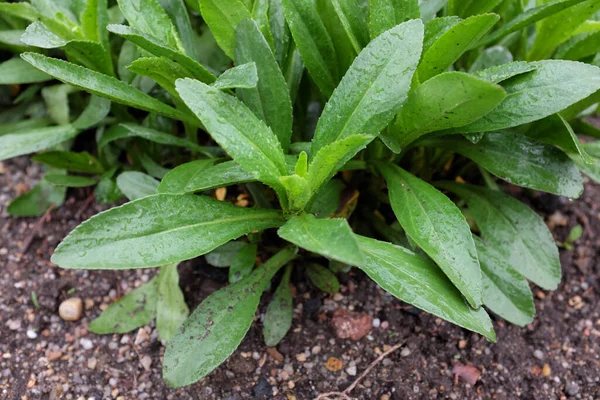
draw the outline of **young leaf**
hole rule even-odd
[[[295,250],[287,248],[281,251],[260,267],[251,275],[245,279],[215,292],[203,301],[175,334],[167,346],[164,357],[163,368],[163,377],[170,387],[181,387],[195,382],[207,375],[228,358],[239,345],[252,323],[262,293],[276,272],[295,257]]]
[[[85,90],[98,96],[107,98],[117,103],[160,114],[167,117],[188,122],[197,126],[198,123],[196,119],[163,103],[125,83],[114,78],[64,61],[47,57],[34,53],[24,53],[20,56],[32,65],[59,80]]]
[[[276,189],[280,189],[279,177],[288,174],[281,145],[273,132],[242,103],[232,96],[224,93],[199,81],[186,79],[177,81],[177,90],[184,102],[198,117],[203,123],[215,141],[239,164],[258,180]]]
[[[249,89],[256,88],[259,79],[256,64],[255,62],[249,62],[230,69],[229,69],[219,76],[217,80],[212,86],[219,89],[235,89],[233,88]]]
[[[476,144],[455,135],[435,142],[437,146],[449,149],[469,158],[493,174],[513,184],[520,186],[574,198],[579,197],[583,191],[583,181],[578,169],[572,161],[564,153],[552,146],[538,142],[520,134],[504,132],[496,133],[486,133]]]
[[[67,187],[87,187],[95,185],[98,181],[97,179],[81,176],[77,176],[71,175],[48,173],[44,179],[49,183],[56,186]]]
[[[502,87],[461,72],[449,72],[438,75],[427,81],[411,92],[402,107],[391,129],[387,130],[389,135],[398,142],[397,146],[402,150],[425,133],[466,125],[479,119],[495,108],[505,97],[506,93]],[[446,94],[441,96],[440,92]]]
[[[393,210],[400,224],[410,238],[414,242],[435,261],[472,306],[476,308],[481,306],[482,296],[481,273],[476,251],[469,226],[459,208],[447,197],[432,186],[395,165],[381,163],[376,165],[387,181],[390,200]]]
[[[8,85],[27,84],[45,82],[53,79],[52,77],[39,70],[20,58],[16,57],[7,61],[0,63],[0,85]],[[1,6],[4,3],[0,3]]]
[[[482,132],[508,128],[535,121],[556,113],[589,96],[600,89],[600,68],[590,65],[571,61],[555,60],[547,60],[530,63],[536,69],[526,74],[519,75],[507,81],[503,85],[508,94],[502,103],[491,112],[479,120],[464,127],[455,129],[461,133]]]
[[[483,308],[473,309],[465,301],[460,293],[437,266],[427,259],[399,246],[365,237],[356,235],[360,247],[366,258],[366,263],[360,267],[364,272],[384,289],[396,297],[425,311],[465,328],[483,335],[493,342],[497,339],[491,321]]]
[[[158,274],[156,310],[156,325],[160,338],[168,343],[187,318],[189,311],[182,292],[179,285],[179,276],[177,268],[178,264],[172,264],[161,267]]]
[[[57,208],[61,206],[65,199],[67,189],[64,187],[59,187],[52,185],[43,178],[28,192],[21,195],[12,201],[8,206],[6,210],[11,216],[20,217],[34,217],[43,215],[51,206]]]
[[[255,181],[255,178],[248,172],[233,161],[225,162],[214,165],[214,159],[209,160],[199,160],[184,164],[177,167],[170,171],[162,180],[158,188],[158,193],[183,194],[187,194],[243,183]]]
[[[369,0],[369,13],[368,22],[371,40],[374,39],[382,33],[405,21],[412,19],[416,19],[420,18],[419,0]]]
[[[132,28],[142,33],[146,36],[154,37],[160,42],[175,50],[179,49],[179,40],[174,25],[164,9],[161,6],[157,0],[118,0],[119,7]]]
[[[282,277],[279,285],[272,299],[269,304],[264,318],[263,327],[263,335],[265,343],[268,347],[274,347],[283,339],[291,327],[292,323],[293,309],[293,303],[290,286],[290,278],[292,266],[288,265]]]
[[[131,201],[155,194],[160,183],[152,177],[141,172],[133,171],[128,171],[120,174],[117,178],[117,185],[122,193]]]
[[[177,196],[160,194],[146,197],[96,215],[76,228],[57,248],[52,258],[54,263],[64,268],[93,269],[123,269],[153,267],[169,264],[193,258],[206,253],[229,241],[247,233],[280,226],[283,221],[280,213],[272,210],[249,209],[235,206],[206,197],[192,196]]]
[[[318,264],[309,264],[306,269],[307,275],[313,284],[319,289],[330,294],[334,294],[340,291],[340,285],[338,280],[334,273],[328,269]]]
[[[420,81],[423,82],[444,71],[462,56],[470,47],[484,36],[499,19],[499,16],[495,14],[481,14],[466,19],[457,24],[440,36],[423,55],[422,59],[417,70],[417,75]]]
[[[0,136],[0,161],[3,160],[51,148],[74,137],[80,132],[71,125],[63,125],[61,126],[42,128],[38,128],[26,131]]]
[[[230,283],[235,283],[245,278],[251,274],[256,262],[257,250],[257,244],[245,244],[237,253],[233,259],[230,266],[228,276]]]
[[[353,233],[348,223],[345,219],[318,219],[308,213],[300,216],[296,216],[288,220],[278,231],[278,235],[282,238],[300,247],[328,258],[352,265],[362,265],[364,262],[364,257],[359,248]]]
[[[238,96],[258,118],[264,121],[278,138],[285,153],[289,147],[292,131],[292,106],[286,81],[271,49],[255,22],[248,19],[241,22],[237,27],[236,34],[235,61],[237,65],[252,62],[256,63],[258,74],[258,83],[255,88],[240,89],[235,92]]]
[[[335,142],[356,135],[376,135],[385,128],[400,108],[407,95],[412,77],[418,63],[423,37],[423,25],[418,19],[401,24],[384,33],[370,43],[358,56],[336,89],[320,117],[312,143],[311,154],[314,158],[322,148]]]
[[[97,318],[90,323],[89,330],[96,334],[127,333],[144,326],[151,322],[154,318],[156,314],[156,310],[158,283],[158,279],[154,278],[149,282],[135,289],[118,301],[112,304]]]
[[[108,25],[108,0],[88,0],[84,9],[80,16],[82,32],[86,39],[92,41],[97,42],[107,51],[109,51],[110,47],[108,32],[105,27]]]
[[[149,77],[170,93],[175,98],[179,97],[174,87],[176,80],[182,78],[189,78],[193,77],[193,74],[181,65],[169,59],[162,57],[140,57],[131,63],[127,68],[132,72],[141,76]]]
[[[232,59],[234,59],[235,41],[236,40],[235,31],[239,23],[243,20],[252,17],[249,11],[240,0],[200,0],[200,7],[202,16],[204,20],[209,27],[217,42],[223,51]]]
[[[62,169],[74,172],[98,174],[104,173],[104,168],[97,159],[87,152],[82,152],[78,153],[65,151],[51,151],[32,156],[31,161],[38,162],[53,168]]]
[[[483,284],[483,300],[486,307],[508,321],[522,327],[532,322],[535,314],[535,308],[531,291],[527,282],[507,261],[502,251],[474,236],[474,238],[481,265]]]
[[[477,71],[473,75],[484,80],[494,83],[500,83],[518,75],[524,74],[535,70],[536,69],[534,65],[530,63],[519,61],[511,62],[504,64]]]
[[[199,49],[197,45],[197,35],[190,19],[190,16],[183,0],[159,0],[159,2],[165,10],[175,25],[179,34],[181,40],[181,44],[187,55],[194,60],[198,61],[200,57],[198,53]],[[199,5],[196,5],[194,8],[198,9]]]
[[[236,256],[240,250],[247,246],[247,243],[240,241],[231,241],[223,245],[210,252],[205,255],[206,262],[212,266],[217,267],[227,267],[231,266]]]
[[[318,13],[312,0],[281,0],[286,20],[297,47],[311,77],[321,92],[326,98],[330,97],[339,82],[340,74],[336,52],[331,39]]]
[[[470,212],[482,233],[485,240],[503,253],[505,258],[513,268],[530,280],[545,289],[554,290],[560,281],[561,271],[559,256],[553,237],[542,219],[533,211],[525,205],[513,198],[501,192],[468,185],[451,182],[444,182],[437,185],[455,193],[467,202]]]

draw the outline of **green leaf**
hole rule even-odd
[[[271,130],[248,109],[245,105],[235,98],[201,82],[188,79],[177,81],[177,90],[185,103],[198,117],[203,123],[215,141],[239,164],[258,180],[276,189],[280,189],[279,177],[288,174],[281,145]]]
[[[455,7],[450,13],[458,15],[464,18],[469,16],[481,14],[490,12],[496,8],[503,0],[466,0],[458,1],[450,0],[449,4],[451,3],[455,4],[459,3],[459,6]]]
[[[337,211],[340,206],[342,192],[346,186],[340,179],[333,179],[326,183],[322,188],[318,196],[316,196],[307,211],[319,218],[327,218]]]
[[[60,126],[43,128],[38,128],[27,131],[23,131],[16,133],[0,136],[0,160],[3,160],[51,148],[57,145],[75,137],[80,132],[71,125],[64,125]]]
[[[437,266],[433,262],[402,247],[356,235],[358,242],[366,257],[366,263],[359,267],[371,278],[384,289],[399,299],[437,316],[469,330],[480,333],[492,341],[497,340],[491,321],[483,308],[472,309],[463,298],[460,293]]]
[[[213,166],[214,160],[199,160],[181,165],[170,171],[162,180],[158,188],[158,193],[183,194],[188,194],[228,186],[235,184],[244,183],[255,181],[254,177],[234,161],[225,162]]]
[[[558,251],[553,238],[542,218],[529,208],[517,200],[501,192],[452,182],[444,182],[437,185],[458,195],[467,202],[469,213],[475,220],[485,240],[503,253],[505,258],[514,269],[539,286],[545,289],[554,290],[560,281],[561,269]]]
[[[575,164],[561,151],[552,146],[538,142],[520,134],[504,132],[495,132],[483,135],[482,139],[475,143],[458,136],[447,137],[435,142],[435,146],[442,147],[456,152],[472,160],[491,173],[510,183],[520,186],[573,198],[579,197],[583,191],[583,180]]]
[[[110,45],[108,34],[106,27],[108,24],[108,0],[87,0],[85,9],[83,11],[80,16],[82,32],[85,38],[91,41],[97,42],[101,44],[105,51],[109,51]]]
[[[157,0],[118,0],[119,6],[123,14],[131,27],[147,36],[155,37],[159,42],[164,43],[169,47],[178,51],[180,40],[173,24],[166,12],[161,6]]]
[[[471,46],[471,49],[483,46],[496,41],[501,38],[511,33],[521,30],[531,24],[541,20],[577,4],[581,3],[586,0],[554,0],[527,10],[506,23],[500,28]]]
[[[340,284],[335,274],[328,269],[318,264],[309,264],[306,268],[307,276],[316,287],[321,290],[330,294],[334,294],[340,291]]]
[[[31,4],[23,2],[18,3],[0,3],[0,14],[9,16],[8,15],[20,18],[28,21],[33,22],[39,19],[40,15],[37,10],[33,8]]]
[[[246,279],[215,292],[201,303],[170,341],[165,352],[163,366],[163,377],[170,387],[181,387],[196,382],[211,372],[230,356],[239,345],[252,323],[262,293],[275,273],[295,256],[294,249],[285,249],[275,255]]]
[[[111,32],[124,38],[134,43],[141,48],[159,57],[165,57],[176,62],[193,74],[196,79],[209,84],[215,81],[216,77],[203,66],[191,58],[181,52],[172,49],[151,37],[146,37],[130,27],[121,25],[110,25],[106,28]]]
[[[179,285],[179,276],[177,268],[178,264],[171,264],[160,268],[157,279],[156,325],[160,338],[168,343],[187,318],[189,310],[185,302],[184,296]]]
[[[213,87],[220,89],[246,88],[247,89],[256,88],[259,78],[255,62],[250,62],[227,70],[223,74],[219,76],[217,80],[213,85]]]
[[[477,77],[493,83],[499,83],[507,80],[513,77],[533,71],[537,68],[534,65],[530,63],[520,61],[516,61],[500,65],[477,71],[473,75]]]
[[[351,228],[345,219],[318,219],[308,213],[303,215],[292,217],[278,230],[278,235],[282,238],[300,247],[328,258],[348,264],[360,266],[364,263],[364,257],[359,248]]]
[[[269,10],[268,10],[270,26],[270,30],[272,34],[274,43],[274,51],[277,61],[282,67],[288,57],[291,42],[290,39],[290,33],[286,23],[285,16],[282,4],[282,0],[269,0]]]
[[[20,56],[32,65],[59,80],[85,90],[98,96],[107,98],[117,103],[160,114],[167,117],[188,122],[197,125],[196,119],[163,103],[125,83],[114,78],[64,61],[47,57],[34,53],[24,53]]]
[[[0,124],[0,136],[8,134],[31,130],[39,128],[45,128],[53,122],[47,117],[42,117],[40,118],[26,119],[8,123]]]
[[[320,117],[312,143],[311,156],[316,156],[320,150],[334,142],[356,135],[376,135],[385,128],[400,108],[408,93],[411,80],[419,59],[423,34],[423,24],[418,20],[413,20],[402,24],[384,33],[370,43],[358,56],[336,89]]]
[[[600,8],[600,0],[587,0],[559,12],[539,22],[536,26],[536,33],[535,40],[527,56],[529,60],[538,60],[545,59],[551,56],[557,46],[567,40],[578,27],[590,17],[594,15]]]
[[[331,39],[314,5],[312,0],[282,0],[282,4],[288,26],[298,49],[311,77],[321,92],[326,98],[330,97],[339,82],[340,74],[336,52]]]
[[[47,111],[51,119],[58,125],[67,125],[70,121],[70,114],[69,95],[77,91],[76,89],[69,85],[60,84],[58,85],[46,86],[41,91],[42,97],[46,105]]]
[[[34,217],[43,215],[51,206],[56,208],[61,206],[65,200],[66,192],[66,188],[52,185],[43,178],[28,192],[14,199],[8,206],[6,210],[11,216],[20,217]]]
[[[111,104],[110,100],[92,95],[90,97],[89,103],[81,114],[72,124],[76,128],[82,130],[86,130],[100,123],[110,112],[111,108]]]
[[[286,81],[271,49],[256,23],[252,20],[246,19],[237,26],[236,35],[235,60],[237,65],[252,62],[256,63],[258,74],[258,83],[255,88],[240,89],[235,92],[243,102],[256,116],[267,124],[278,138],[285,153],[289,147],[292,131],[292,106]]]
[[[232,265],[234,259],[241,249],[248,245],[247,243],[240,241],[231,241],[225,244],[206,254],[205,257],[207,263],[215,267],[228,267]]]
[[[189,78],[193,77],[193,74],[180,64],[163,57],[141,57],[132,62],[127,68],[132,72],[139,75],[149,77],[170,93],[174,98],[178,98],[178,95],[175,89],[175,83],[177,79],[184,78]]]
[[[506,47],[497,45],[486,49],[479,54],[469,69],[469,72],[472,73],[488,69],[488,68],[495,67],[509,63],[513,62],[513,55]],[[521,64],[527,65],[525,62]],[[529,69],[532,70],[533,68]]]
[[[54,263],[64,268],[91,269],[125,269],[161,266],[193,258],[206,253],[229,241],[247,233],[280,226],[283,221],[280,213],[272,210],[249,209],[235,206],[206,197],[192,196],[177,196],[161,194],[142,198],[99,214],[80,225],[58,246],[52,258]]]
[[[228,275],[230,283],[235,283],[245,278],[251,274],[256,262],[257,250],[257,244],[245,244],[237,253],[233,259],[230,266]]]
[[[158,294],[158,279],[154,278],[149,282],[132,291],[118,301],[112,304],[97,318],[90,323],[89,330],[96,334],[127,333],[144,326],[151,322],[154,318],[156,314],[156,306]]]
[[[190,16],[183,0],[159,0],[159,2],[165,10],[175,25],[179,34],[181,41],[181,46],[189,57],[197,61],[199,60],[199,49],[197,45],[197,35],[190,19]],[[199,9],[199,5],[197,5],[193,8]]]
[[[120,174],[117,178],[117,185],[122,193],[131,201],[155,194],[156,194],[159,183],[157,180],[150,176],[141,172],[133,171],[128,171]]]
[[[419,0],[420,14],[420,18],[425,22],[429,21],[436,17],[436,15],[446,4],[448,0]]]
[[[263,325],[263,335],[265,343],[268,347],[274,347],[283,339],[291,327],[292,323],[293,309],[293,302],[291,294],[290,281],[292,266],[288,265],[277,289],[267,308],[264,318]]]
[[[239,23],[243,20],[252,17],[249,11],[240,0],[200,0],[200,7],[202,16],[204,20],[209,27],[217,42],[223,51],[232,59],[234,58],[235,40],[236,40],[235,31]]]
[[[590,32],[575,36],[570,39],[557,49],[554,58],[570,60],[580,60],[594,55],[600,52],[600,34],[599,30],[594,32]]]
[[[82,152],[78,153],[66,151],[50,151],[48,152],[39,154],[32,157],[31,161],[42,163],[50,167],[75,172],[98,174],[104,173],[104,168],[97,159],[87,152]]]
[[[499,16],[495,14],[481,14],[466,19],[455,25],[440,36],[424,53],[421,61],[417,70],[417,75],[420,81],[423,82],[446,70],[466,52],[471,46],[482,38],[492,27],[499,20]]]
[[[70,175],[49,173],[44,178],[47,182],[55,186],[68,187],[87,187],[95,185],[98,181],[97,179],[81,176]]]
[[[105,204],[106,205],[114,203],[120,200],[123,195],[113,178],[109,176],[103,176],[96,186],[94,193],[97,201],[101,204]]]
[[[483,132],[509,128],[538,120],[554,114],[587,97],[600,89],[600,68],[590,65],[571,61],[555,60],[547,60],[529,63],[535,67],[535,71],[516,76],[503,84],[508,94],[502,103],[491,112],[476,122],[457,129],[460,133]]]
[[[45,82],[53,79],[52,77],[37,69],[20,58],[16,57],[0,64],[0,85],[27,84]]]
[[[187,148],[187,149],[210,155],[206,148],[198,145],[186,139],[180,138],[173,135],[161,132],[132,123],[125,123],[119,125],[127,130],[124,132],[120,132],[118,138],[129,137],[139,137],[157,143],[165,145]],[[111,141],[117,139],[113,136],[106,136],[98,145],[102,144],[102,148],[109,140]]]
[[[495,108],[506,96],[504,89],[500,86],[461,72],[449,72],[438,75],[421,85],[410,93],[397,116],[392,128],[388,130],[388,135],[398,142],[397,146],[402,149],[426,133],[466,125],[479,119]],[[441,96],[440,92],[446,94]]]
[[[523,327],[532,322],[535,314],[535,307],[531,291],[527,282],[507,261],[506,256],[501,249],[497,249],[475,236],[474,238],[481,265],[483,284],[483,294],[484,304],[487,308],[508,321],[519,326]]]
[[[465,297],[474,309],[482,305],[482,287],[480,267],[469,226],[459,208],[447,197],[432,186],[395,165],[381,163],[376,165],[387,181],[390,200],[394,213],[403,229],[409,237],[413,241],[436,262],[452,282]]]
[[[369,0],[369,14],[368,21],[371,39],[374,39],[382,33],[405,21],[412,19],[416,19],[420,18],[419,0]]]

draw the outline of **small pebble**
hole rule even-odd
[[[374,318],[372,322],[372,326],[375,328],[379,328],[381,324],[381,320],[378,318]]]
[[[93,347],[93,342],[89,339],[85,338],[81,338],[80,341],[81,346],[86,350],[91,350],[94,346]]]
[[[346,371],[350,376],[356,376],[357,372],[357,367],[354,365],[347,368]]]
[[[77,297],[73,297],[75,298],[70,298],[62,302],[59,307],[59,315],[63,320],[68,321],[76,321],[80,319],[82,315],[83,303],[81,299]]]
[[[549,376],[551,373],[551,369],[549,365],[548,364],[544,364],[542,370],[542,375],[545,377]]]
[[[400,353],[401,357],[407,357],[411,354],[411,350],[407,347],[404,347]]]
[[[320,353],[321,351],[321,347],[319,346],[315,346],[311,349],[311,353],[314,355],[316,355]]]
[[[38,335],[36,332],[31,329],[28,329],[26,334],[29,339],[36,339]]]
[[[536,349],[533,354],[536,359],[543,360],[545,356],[543,351],[538,349]]]
[[[307,357],[305,353],[300,353],[296,355],[297,362],[298,361],[304,363],[307,359]]]
[[[150,371],[151,363],[152,365],[152,360],[150,356],[146,355],[147,356],[142,357],[140,361],[140,363],[142,366],[146,371]]]
[[[338,302],[342,300],[343,300],[344,296],[340,293],[338,292],[337,294],[336,292],[333,298],[334,301]]]
[[[567,382],[565,389],[568,395],[570,396],[574,396],[578,394],[580,389],[578,384],[575,382],[569,381],[571,382]]]

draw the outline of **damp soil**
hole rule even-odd
[[[534,323],[522,329],[498,319],[493,319],[498,338],[497,344],[408,306],[385,293],[358,270],[342,276],[342,292],[334,297],[319,292],[300,276],[294,278],[294,316],[292,329],[277,348],[266,348],[263,342],[261,318],[270,295],[264,296],[256,320],[239,349],[211,375],[194,385],[173,391],[161,381],[161,358],[164,351],[153,324],[125,335],[98,336],[87,331],[88,325],[107,305],[153,277],[154,269],[116,272],[62,270],[49,262],[53,250],[63,237],[78,224],[104,208],[92,202],[86,190],[70,190],[66,205],[49,213],[49,219],[7,217],[6,205],[18,194],[33,186],[41,173],[25,157],[0,164],[0,390],[0,399],[314,399],[322,393],[345,390],[382,352],[399,343],[405,344],[377,365],[349,394],[356,399],[600,399],[600,186],[587,181],[585,194],[577,201],[511,188],[507,188],[544,217],[558,242],[563,242],[575,225],[583,226],[583,235],[570,249],[561,249],[563,280],[557,291],[549,292],[532,286],[537,312]],[[226,282],[225,271],[208,267],[202,257],[180,265],[181,284],[191,309]],[[339,307],[373,317],[371,332],[358,341],[337,338],[332,325],[332,314]],[[80,297],[85,305],[82,318],[75,322],[64,322],[58,315],[59,304],[69,297]],[[453,372],[453,368],[464,364],[480,378],[473,384]]]

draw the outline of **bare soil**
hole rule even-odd
[[[533,286],[537,311],[535,322],[523,329],[496,319],[497,344],[410,307],[382,291],[363,274],[355,270],[342,277],[342,295],[328,296],[316,290],[302,276],[295,276],[294,321],[292,330],[276,349],[267,349],[262,340],[261,318],[270,295],[264,296],[256,321],[240,348],[214,374],[192,386],[177,390],[168,389],[161,379],[161,356],[164,350],[153,324],[126,335],[97,336],[87,331],[88,324],[109,304],[155,275],[152,269],[121,272],[61,270],[49,262],[54,246],[74,227],[103,208],[87,200],[90,194],[83,190],[71,191],[66,205],[50,213],[50,220],[9,218],[5,212],[8,202],[36,182],[41,171],[22,157],[0,165],[0,399],[313,399],[325,392],[340,391],[348,387],[377,356],[399,342],[406,345],[386,358],[350,393],[355,399],[600,399],[600,203],[600,185],[588,183],[581,199],[574,201],[512,188],[513,194],[526,201],[546,219],[558,242],[563,242],[573,226],[582,224],[585,233],[572,250],[561,250],[564,280],[556,292],[547,292]],[[225,283],[225,271],[208,267],[202,257],[180,265],[181,280],[190,309]],[[330,324],[333,311],[340,307],[370,315],[375,319],[370,334],[359,341],[337,338]],[[76,322],[64,322],[58,315],[58,305],[68,297],[80,297],[85,303],[83,318]],[[471,365],[482,375],[473,386],[452,372],[454,365]],[[32,300],[33,292],[40,307]]]

